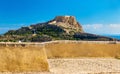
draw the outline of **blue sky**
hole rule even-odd
[[[0,33],[3,33],[9,30],[10,29],[16,29],[22,26],[28,26],[31,24],[35,23],[44,22],[54,18],[55,16],[60,15],[71,15],[76,17],[77,19],[82,25],[85,31],[86,32],[98,34],[120,34],[120,0],[0,0]]]

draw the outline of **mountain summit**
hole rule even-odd
[[[51,24],[59,26],[64,28],[64,29],[67,33],[74,32],[84,32],[81,25],[80,26],[79,21],[78,23],[74,16],[57,16],[52,20],[47,23],[50,24]]]
[[[10,30],[3,35],[0,36],[0,41],[4,42],[9,41],[15,42],[20,40],[24,42],[41,42],[55,40],[88,40],[92,41],[90,40],[97,41],[112,41],[117,39],[101,36],[93,34],[85,33],[82,28],[81,24],[79,24],[79,21],[78,23],[74,16],[56,16],[55,18],[47,22],[43,23],[34,24],[27,27],[21,27],[20,29],[16,30]]]

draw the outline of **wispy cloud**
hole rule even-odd
[[[2,34],[8,31],[9,30],[13,30],[23,27],[32,25],[28,23],[29,24],[25,24],[23,23],[21,24],[0,24],[0,34]],[[38,21],[37,23],[44,22],[45,21]],[[32,24],[36,24],[36,23],[32,23]]]
[[[24,24],[0,24],[0,34],[2,34],[8,31],[9,30],[14,30],[19,28],[23,26],[27,26]]]
[[[0,34],[2,34],[8,31],[9,30],[13,30],[18,29],[16,28],[12,27],[14,28],[10,27],[12,28],[8,27],[0,27]]]
[[[120,34],[120,24],[85,24],[87,25],[83,25],[83,27],[86,32],[98,34]]]
[[[85,32],[96,34],[102,34],[100,35],[105,34],[119,34],[120,36],[120,24],[84,24],[86,25],[82,25]],[[0,34],[7,32],[9,30],[14,30],[19,28],[23,26],[28,26],[24,24],[10,24],[8,25],[0,25]]]

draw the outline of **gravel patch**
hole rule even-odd
[[[120,60],[111,58],[80,58],[78,59],[48,59],[49,64],[50,72],[30,72],[18,73],[14,73],[8,72],[0,73],[1,74],[120,74]]]

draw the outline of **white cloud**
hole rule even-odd
[[[83,25],[83,27],[86,33],[87,32],[97,34],[119,34],[120,36],[120,24],[85,24],[87,25]]]
[[[84,24],[86,25],[82,25],[85,32],[96,34],[102,34],[100,35],[105,34],[119,34],[120,36],[120,24]],[[28,26],[24,24],[10,24],[8,25],[0,25],[0,34],[3,33],[7,32],[8,30],[12,30],[17,29],[23,26]]]

